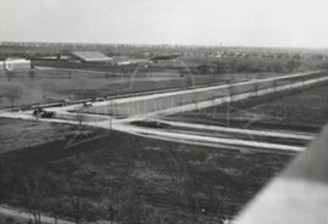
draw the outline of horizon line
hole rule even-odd
[[[203,47],[206,48],[210,47],[223,48],[255,48],[262,49],[260,48],[269,49],[286,49],[319,50],[328,50],[328,47],[324,47],[312,46],[311,47],[307,46],[263,46],[245,45],[239,44],[241,45],[235,45],[213,44],[196,44],[166,43],[133,43],[113,42],[109,43],[101,42],[95,42],[79,41],[75,42],[69,41],[15,41],[10,41],[4,40],[6,41],[0,41],[0,45],[6,44],[11,43],[9,44],[22,43],[49,44],[65,44],[69,45],[70,44],[93,45],[117,45],[140,46],[156,46],[189,47],[194,47],[199,48]]]

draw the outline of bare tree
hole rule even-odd
[[[36,224],[41,224],[41,210],[45,204],[45,201],[46,187],[42,179],[41,173],[38,171],[33,175],[35,176],[31,177],[23,178],[22,182],[19,189],[21,197],[20,197],[22,204],[28,213],[29,213],[33,216],[34,222]]]
[[[144,218],[145,220],[145,215],[143,209],[143,205],[139,197],[139,196],[135,190],[133,180],[131,179],[129,184],[127,188],[120,192],[119,191],[120,201],[120,207],[118,211],[118,220],[123,224],[128,224],[143,223]]]
[[[85,205],[85,201],[83,198],[83,193],[82,188],[80,184],[76,182],[74,183],[73,181],[69,181],[68,184],[68,188],[67,190],[69,203],[74,221],[77,224],[81,223],[83,217]]]
[[[83,129],[83,123],[85,119],[84,115],[80,112],[78,112],[75,117],[78,122],[79,129]]]
[[[2,190],[4,186],[3,185],[3,180],[2,176],[3,178],[3,173],[4,167],[2,163],[2,161],[0,161],[0,203],[2,203],[3,197],[3,190]]]
[[[34,79],[35,77],[35,72],[32,68],[28,73],[31,79]]]
[[[5,73],[7,77],[7,80],[10,81],[11,81],[14,76],[15,78],[15,73],[11,71],[6,70]]]
[[[64,205],[64,199],[63,194],[61,194],[61,187],[62,182],[61,181],[61,177],[53,173],[49,174],[48,173],[49,181],[49,186],[52,186],[46,189],[48,190],[47,194],[47,199],[46,204],[47,208],[50,212],[52,215],[54,219],[54,223],[57,224],[59,215],[62,213]]]
[[[72,71],[68,71],[67,74],[68,74],[68,78],[71,79],[72,77]]]
[[[88,134],[86,129],[84,125],[85,120],[86,122],[86,117],[84,116],[82,112],[78,112],[76,115],[76,119],[78,122],[78,133],[76,137],[81,139],[85,139],[88,138]]]
[[[11,107],[14,107],[15,105],[15,101],[20,98],[22,97],[23,92],[21,88],[19,86],[15,85],[5,85],[7,86],[3,86],[2,95],[6,97],[10,101]]]
[[[58,218],[60,214],[62,211],[62,207],[63,203],[61,198],[59,197],[51,197],[51,198],[47,200],[47,205],[49,208],[51,212],[54,219],[54,223],[57,224],[58,222]]]
[[[118,210],[117,204],[118,204],[115,197],[115,193],[113,189],[111,188],[110,188],[106,191],[104,191],[103,197],[103,201],[102,206],[105,210],[105,219],[111,224],[113,224],[116,218],[117,218]]]
[[[301,66],[301,62],[294,60],[289,60],[286,65],[287,68],[289,72],[293,72],[299,68]]]
[[[88,182],[90,177],[84,171],[80,171],[72,175],[72,177],[66,180],[65,190],[64,191],[67,196],[67,200],[69,208],[75,224],[80,224],[84,219],[88,217],[88,213],[89,213],[91,209],[90,205],[90,201],[92,201],[93,195],[97,190],[93,182]]]

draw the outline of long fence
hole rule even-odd
[[[236,83],[207,87],[157,94],[120,99],[113,100],[110,102],[105,102],[98,104],[95,108],[91,108],[88,112],[94,112],[102,114],[123,115],[153,115],[170,114],[187,111],[200,109],[225,103],[241,100],[250,97],[258,96],[281,91],[297,89],[301,87],[308,86],[321,82],[328,81],[328,76],[326,72],[317,71],[311,72],[296,74],[264,79],[254,80],[241,83]]]

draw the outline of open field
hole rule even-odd
[[[43,144],[49,141],[53,141],[63,139],[65,139],[65,133],[69,132],[68,125],[62,125],[55,128],[56,124],[43,122],[31,121],[26,121],[0,118],[0,142],[1,148],[0,153],[4,153],[9,151],[33,146]]]
[[[299,131],[318,132],[324,124],[328,123],[328,91],[327,84],[320,85],[310,88],[302,89],[295,92],[276,94],[265,96],[251,98],[239,102],[235,102],[231,104],[225,104],[220,106],[203,109],[199,111],[194,111],[173,115],[166,118],[170,120],[185,121],[195,123],[199,123],[224,126],[228,126],[255,129],[282,129]]]
[[[28,105],[60,101],[68,99],[72,99],[76,100],[95,97],[133,93],[156,90],[163,90],[175,88],[184,88],[193,85],[198,85],[218,83],[237,82],[257,78],[271,77],[277,74],[273,73],[245,74],[217,74],[187,75],[181,76],[178,71],[172,72],[165,72],[165,71],[154,73],[142,71],[133,75],[131,73],[122,75],[105,72],[98,72],[75,70],[68,70],[48,68],[40,68],[32,72],[22,72],[10,74],[0,73],[0,108],[14,107]]]
[[[29,121],[17,119],[10,119],[0,118],[0,154],[19,149],[32,147],[44,144],[53,141],[67,141],[73,136],[80,132],[79,126],[75,126],[66,124],[61,124],[51,123],[39,121]],[[89,128],[88,131],[88,135],[93,136],[98,134],[96,130]]]
[[[2,187],[1,202],[19,207],[27,206],[26,199],[34,201],[28,197],[28,192],[38,195],[44,211],[50,214],[56,213],[61,217],[71,219],[77,218],[88,221],[105,219],[125,222],[132,221],[145,223],[175,223],[179,221],[183,223],[220,223],[219,218],[233,216],[237,212],[276,174],[291,160],[292,154],[275,154],[255,152],[249,153],[242,153],[238,151],[196,146],[191,145],[154,140],[113,131],[84,128],[94,133],[89,135],[89,141],[67,148],[67,143],[72,137],[72,126],[58,124],[51,126],[55,131],[71,137],[46,141],[40,144],[0,154]],[[12,123],[12,128],[31,125],[31,121],[24,121],[14,122],[8,119],[0,121],[5,124]],[[30,138],[43,138],[38,130],[30,129]],[[77,201],[81,204],[80,213],[76,214],[75,206]],[[19,139],[19,133],[11,132],[11,139]],[[39,191],[30,191],[37,183]],[[16,147],[15,142],[10,143]]]

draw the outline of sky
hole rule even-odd
[[[53,42],[119,43],[140,44],[167,44],[200,45],[247,46],[278,47],[328,47],[328,0],[0,0],[0,41]]]

